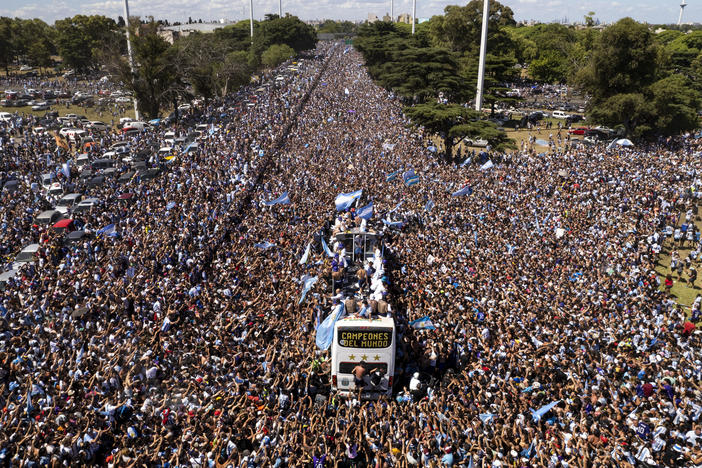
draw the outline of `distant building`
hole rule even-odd
[[[392,18],[386,11],[386,13],[383,17],[383,21],[386,22],[392,22]]]
[[[373,23],[379,21],[379,20],[378,16],[372,13],[369,13],[368,16],[368,21],[369,23]]]
[[[411,14],[407,13],[403,13],[398,16],[398,20],[396,20],[400,23],[411,24]]]
[[[220,19],[219,21],[208,23],[198,23],[184,24],[169,26],[164,26],[159,29],[158,34],[167,41],[172,44],[178,37],[185,37],[194,32],[207,33],[212,33],[216,29],[225,27],[233,23],[226,19]]]

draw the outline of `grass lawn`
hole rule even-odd
[[[690,306],[698,294],[702,294],[702,288],[700,288],[700,270],[694,261],[693,264],[698,270],[698,278],[696,282],[697,287],[688,286],[687,281],[688,275],[685,269],[680,279],[670,268],[673,248],[677,247],[680,259],[684,260],[693,249],[688,247],[680,247],[678,242],[674,242],[672,236],[664,241],[663,248],[655,271],[660,275],[661,281],[661,290],[665,289],[662,282],[668,274],[672,274],[673,281],[673,285],[671,289],[671,294],[676,297],[676,301],[681,305]],[[695,223],[698,227],[702,226],[702,222],[696,219]]]

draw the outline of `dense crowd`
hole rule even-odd
[[[131,140],[131,152],[158,149],[168,129],[185,136],[196,123],[209,125],[196,149],[167,162],[152,156],[148,164],[163,171],[155,180],[109,181],[84,193],[104,201],[81,219],[90,237],[74,245],[33,221],[38,212],[54,203],[32,185],[48,167],[57,172],[69,154],[56,153],[52,136],[26,136],[18,146],[3,145],[1,176],[21,179],[20,191],[1,195],[0,240],[5,272],[22,246],[40,242],[42,249],[37,263],[23,266],[2,292],[0,339],[0,463],[10,466],[340,466],[702,466],[700,335],[690,317],[699,313],[701,298],[688,311],[666,292],[655,270],[660,255],[673,253],[666,232],[676,237],[679,265],[669,281],[688,281],[702,249],[696,230],[698,195],[702,189],[695,138],[634,150],[574,147],[539,155],[526,151],[503,156],[494,167],[446,164],[429,149],[431,138],[410,126],[395,98],[372,82],[353,48],[325,43],[280,80],[271,75],[264,88],[249,87],[192,113],[173,127],[148,130]],[[332,262],[319,244],[336,219],[335,196],[363,188],[359,207],[373,200],[375,213],[369,224],[385,232],[385,256],[389,259],[387,297],[398,326],[395,396],[373,402],[337,397],[329,388],[329,354],[315,346],[315,327],[334,307],[336,291],[331,288]],[[412,168],[421,180],[411,187],[387,175]],[[418,397],[412,379],[417,372],[431,377],[428,389]],[[321,277],[299,306],[304,275]],[[436,330],[415,330],[408,322],[429,316]],[[286,192],[289,205],[263,205]],[[105,134],[99,144],[104,149],[119,137]],[[402,228],[383,226],[382,218],[403,222]],[[310,242],[314,250],[307,262],[299,261]],[[116,227],[111,235],[96,233],[110,224]],[[31,128],[32,119],[12,123]]]

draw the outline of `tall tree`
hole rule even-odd
[[[316,32],[312,26],[308,25],[295,16],[289,15],[284,17],[272,19],[260,22],[257,29],[254,32],[253,43],[251,48],[253,57],[259,61],[264,51],[274,44],[285,44],[289,46],[298,53],[302,51],[311,49],[316,46],[317,38]]]
[[[479,113],[466,107],[455,104],[443,104],[435,102],[431,102],[408,107],[403,110],[415,126],[422,127],[443,139],[446,150],[446,159],[451,160],[453,156],[453,148],[455,141],[467,136],[485,138],[500,149],[512,145],[511,140],[507,139],[503,131],[498,130],[496,126],[491,122],[479,119]]]
[[[98,15],[89,16],[77,15],[71,18],[66,18],[55,22],[57,49],[62,58],[65,65],[80,71],[84,71],[94,68],[100,68],[97,58],[103,49],[116,45],[123,45],[125,41],[113,19]]]
[[[592,96],[592,102],[596,104],[616,94],[638,92],[655,81],[658,73],[658,58],[659,48],[647,26],[628,18],[624,18],[608,28],[597,38],[593,51],[588,62],[578,75],[577,82],[584,90]]]
[[[471,0],[465,7],[450,5],[444,8],[444,15],[431,18],[430,36],[435,45],[448,47],[457,52],[471,52],[475,53],[479,50],[482,24],[483,0]],[[488,24],[488,50],[494,51],[507,50],[513,45],[511,39],[505,27],[516,25],[512,9],[497,1],[490,1]]]
[[[172,103],[177,95],[183,93],[183,87],[180,78],[179,65],[175,48],[157,34],[157,26],[154,22],[139,26],[139,34],[132,34],[132,43],[135,65],[135,71],[132,75],[127,59],[115,48],[108,57],[108,67],[112,73],[115,80],[122,83],[126,88],[133,92],[137,100],[139,109],[147,118],[157,118],[161,107],[168,103]]]

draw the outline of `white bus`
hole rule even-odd
[[[392,390],[395,360],[396,340],[395,324],[393,317],[366,318],[349,316],[338,320],[334,327],[334,333],[331,349],[331,373],[332,389],[342,396],[348,396],[357,395],[359,390],[356,385],[352,370],[364,361],[366,370],[363,380],[361,392],[361,399],[375,399],[381,395],[392,395]]]

